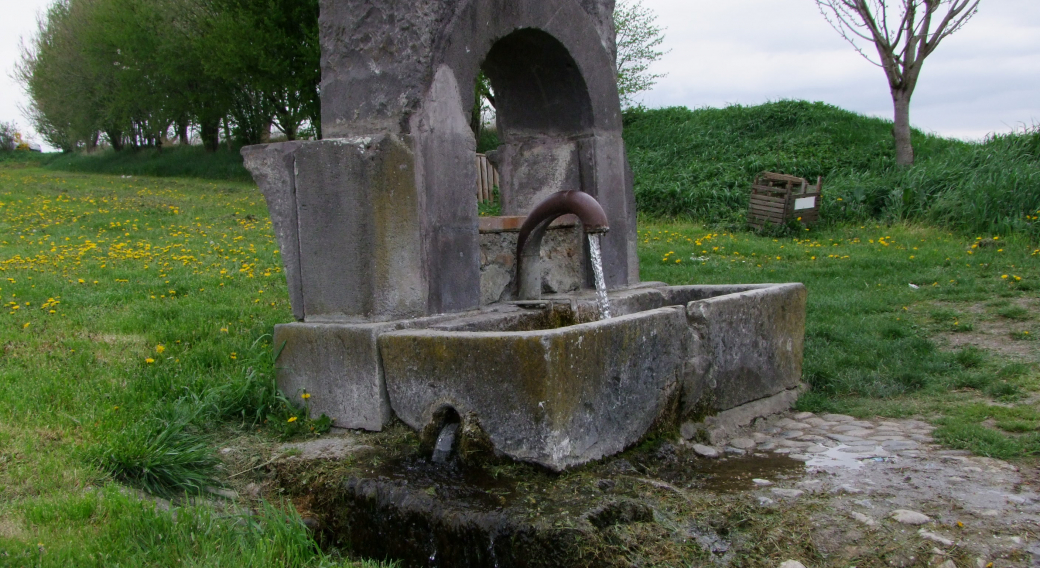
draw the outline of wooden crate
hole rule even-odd
[[[750,226],[761,231],[766,225],[778,226],[786,224],[791,221],[800,220],[801,224],[810,225],[816,223],[819,219],[822,191],[822,177],[819,178],[816,185],[812,186],[803,178],[770,172],[762,172],[753,183],[747,220]]]

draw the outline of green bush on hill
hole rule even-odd
[[[1002,233],[1023,232],[1040,235],[1040,228],[1034,219],[1040,206],[1040,128],[991,137],[981,143],[967,143],[914,131],[917,164],[907,170],[896,167],[890,121],[862,116],[827,104],[798,101],[781,101],[752,107],[732,106],[722,109],[637,109],[625,113],[625,134],[630,160],[635,174],[636,196],[640,211],[651,216],[675,216],[738,226],[743,222],[752,180],[761,171],[775,171],[812,179],[824,176],[823,219],[832,222],[911,219],[932,221],[955,230]]]

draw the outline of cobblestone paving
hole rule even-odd
[[[859,420],[845,415],[798,413],[763,419],[714,446],[694,445],[694,451],[705,457],[723,458],[785,456],[806,463],[806,475],[754,480],[754,493],[763,507],[783,507],[785,502],[810,498],[821,499],[827,504],[818,521],[822,535],[832,531],[828,525],[845,525],[868,531],[888,530],[917,533],[911,536],[932,546],[931,557],[923,564],[950,568],[964,563],[953,563],[954,554],[967,552],[976,568],[1040,567],[1040,496],[1038,472],[999,460],[975,456],[969,452],[944,449],[931,438],[932,426],[916,420]],[[844,528],[837,544],[821,539],[821,547],[855,547],[855,535]]]

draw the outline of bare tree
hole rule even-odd
[[[894,105],[894,134],[897,163],[902,166],[912,165],[914,161],[909,114],[910,101],[918,81],[924,60],[935,51],[942,40],[959,30],[976,14],[980,0],[816,0],[821,12],[828,22],[869,61],[883,69],[887,77]],[[878,55],[877,61],[868,54],[863,42],[873,43]]]

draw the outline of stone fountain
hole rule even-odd
[[[752,407],[763,399],[790,401],[800,385],[806,297],[802,284],[675,287],[639,281],[635,202],[625,150],[616,75],[612,0],[322,0],[320,26],[322,54],[322,129],[327,139],[244,148],[245,161],[266,198],[283,259],[295,322],[275,327],[278,385],[291,399],[308,392],[311,413],[329,415],[337,427],[379,431],[396,419],[419,431],[438,433],[447,428],[483,438],[498,455],[560,471],[621,452],[657,428]],[[503,217],[478,218],[474,137],[468,124],[478,72],[489,76],[496,98]],[[590,247],[602,248],[602,281],[613,317],[605,318],[597,301]]]

